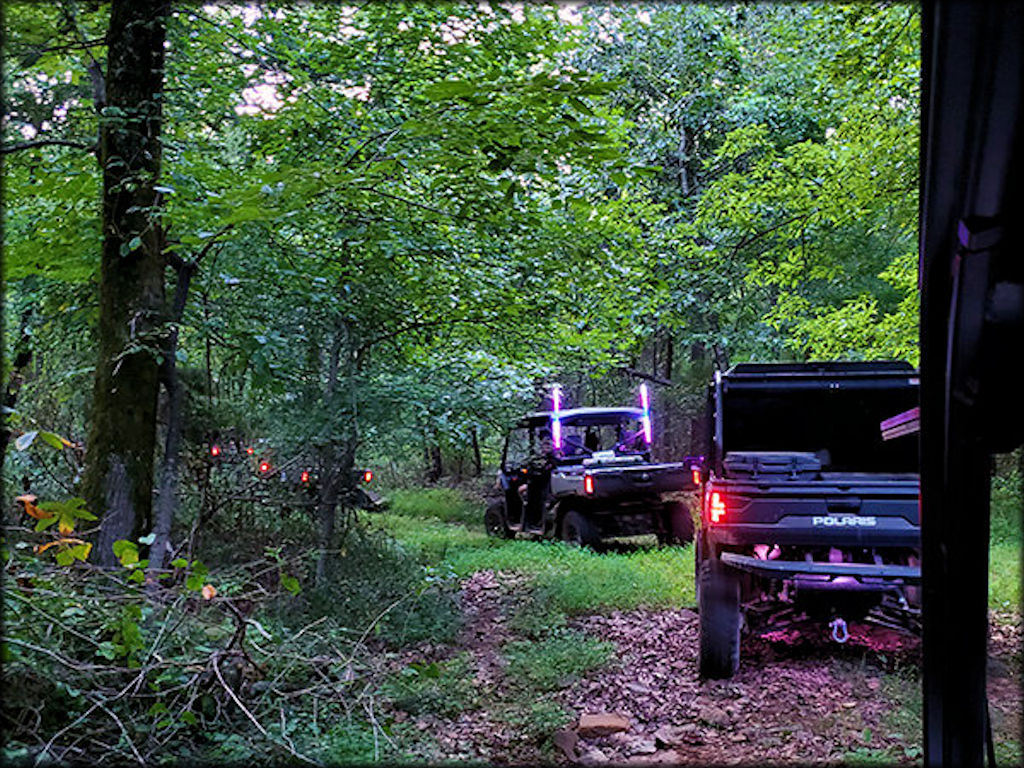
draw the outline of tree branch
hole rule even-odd
[[[75,140],[52,138],[47,139],[39,139],[0,146],[0,155],[4,155],[23,150],[46,146],[64,146],[84,150],[89,152],[95,154],[98,148],[97,144],[88,144],[84,142]]]

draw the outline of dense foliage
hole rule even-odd
[[[351,527],[355,470],[368,465],[393,486],[482,476],[495,463],[504,427],[560,381],[574,404],[631,402],[638,374],[655,382],[663,453],[675,455],[693,446],[703,386],[714,367],[745,359],[917,358],[916,220],[919,17],[914,4],[671,4],[361,3],[173,4],[167,18],[158,164],[119,185],[153,192],[134,212],[153,224],[140,235],[103,225],[104,176],[120,161],[108,149],[132,118],[105,91],[116,71],[109,3],[4,4],[3,91],[5,489],[27,494],[5,510],[8,565],[22,589],[8,603],[6,661],[13,660],[36,719],[7,723],[21,749],[77,759],[86,722],[114,759],[149,759],[230,711],[238,717],[188,755],[213,760],[247,756],[241,733],[254,726],[281,756],[300,760],[321,731],[271,727],[323,653],[345,651],[344,692],[324,700],[355,729],[331,731],[316,759],[337,759],[376,734],[358,709],[373,698],[357,684],[368,634],[386,644],[454,631],[450,591],[411,554]],[[158,511],[115,549],[119,577],[87,578],[99,509],[81,499],[91,414],[113,410],[92,394],[95,371],[137,358],[156,361],[162,389],[155,414]],[[150,330],[138,333],[134,317],[112,332],[99,294],[101,253],[118,235],[123,259],[153,245],[163,261],[162,310]],[[267,682],[245,709],[230,708],[244,672]],[[313,647],[293,649],[289,634],[326,619]],[[371,571],[389,575],[371,588],[356,578]],[[39,614],[55,622],[42,636],[32,619]],[[217,679],[229,661],[240,680]],[[81,673],[101,680],[83,693]]]

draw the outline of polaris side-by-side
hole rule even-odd
[[[907,364],[895,362],[832,362],[793,364],[739,364],[715,376],[708,393],[709,441],[702,470],[702,510],[695,557],[700,626],[699,666],[702,677],[730,677],[739,667],[741,627],[757,628],[787,616],[816,617],[828,622],[835,640],[845,641],[848,620],[869,617],[914,629],[920,620],[919,460],[916,433],[919,381],[917,372]]]

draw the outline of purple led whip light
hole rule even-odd
[[[560,386],[556,384],[552,390],[552,437],[555,450],[561,450],[562,446],[562,434],[560,418],[561,402],[561,393]]]
[[[641,383],[639,391],[643,413],[641,420],[645,441],[649,446],[652,441],[652,426],[650,412],[650,405],[648,388],[645,383]]]

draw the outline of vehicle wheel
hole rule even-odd
[[[574,510],[570,510],[563,519],[561,529],[561,537],[564,542],[578,546],[594,547],[599,543],[600,537],[594,524],[583,514]]]
[[[699,563],[699,610],[700,620],[699,673],[701,678],[723,679],[732,677],[738,669],[739,664],[741,619],[739,582],[735,573],[715,559],[708,558]]]
[[[486,532],[489,536],[497,538],[510,539],[514,537],[515,533],[508,526],[505,511],[505,505],[503,501],[499,500],[492,503],[487,507],[484,519]]]
[[[669,506],[666,513],[666,527],[669,531],[667,544],[682,545],[694,540],[694,522],[688,507],[684,503],[676,502]]]

